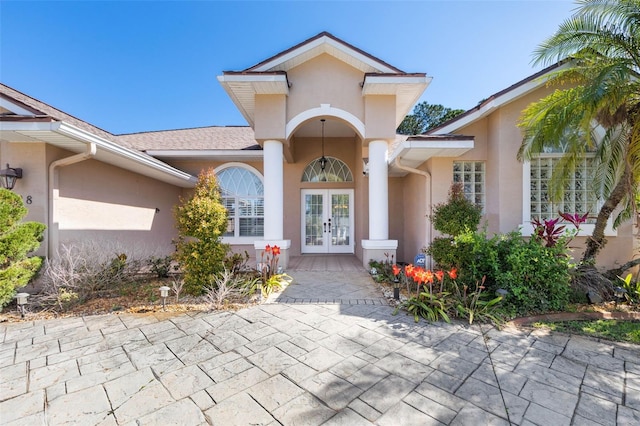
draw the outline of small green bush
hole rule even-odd
[[[431,217],[434,228],[443,233],[454,237],[468,230],[475,231],[479,225],[482,214],[482,209],[465,197],[462,184],[456,183],[451,186],[448,199],[446,203],[440,203],[434,206],[433,213]]]
[[[0,309],[9,303],[14,297],[16,290],[27,285],[38,272],[42,264],[42,257],[28,257],[28,255],[39,247],[43,237],[45,225],[37,222],[20,222],[28,212],[20,196],[7,189],[0,188]]]
[[[571,288],[570,259],[566,254],[565,249],[558,246],[546,247],[533,240],[526,241],[521,239],[519,244],[514,244],[502,264],[496,280],[497,285],[510,293],[505,299],[505,305],[520,315],[532,313],[555,311],[563,310],[568,303],[571,295]]]
[[[176,222],[179,234],[176,244],[176,258],[184,273],[185,291],[191,294],[198,295],[203,293],[217,274],[223,271],[225,258],[230,249],[227,244],[222,243],[221,238],[227,227],[227,211],[222,202],[216,177],[212,168],[200,174],[192,198],[182,200],[175,210]]]
[[[445,237],[436,238],[430,247],[426,248],[426,253],[430,255],[440,269],[449,270],[455,268],[460,271],[460,279],[464,282],[472,283],[481,281],[485,277],[491,284],[497,274],[499,266],[499,240],[503,237],[497,236],[489,239],[484,232],[477,232],[466,230],[455,238]]]

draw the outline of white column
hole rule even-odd
[[[284,200],[283,191],[284,187],[283,178],[283,146],[282,142],[275,140],[266,140],[263,145],[264,183],[264,238],[266,241],[275,240],[282,240],[284,235],[283,230],[283,208]]]
[[[387,240],[389,235],[388,182],[388,170],[386,160],[387,146],[387,142],[383,140],[376,140],[369,143],[369,231],[369,240]]]

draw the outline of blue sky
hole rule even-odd
[[[327,32],[406,72],[425,72],[434,79],[420,100],[453,108],[469,109],[480,101],[541,69],[532,65],[532,53],[536,46],[556,31],[559,24],[570,16],[576,5],[571,0],[362,1],[69,1],[22,1],[0,0],[0,82],[115,134],[216,125],[247,125],[215,78],[224,71],[245,69],[323,31]]]

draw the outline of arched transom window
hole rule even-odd
[[[303,173],[302,178],[302,182],[349,182],[353,181],[352,173],[346,164],[342,161],[333,157],[326,157],[327,161],[324,172],[321,168],[319,158],[314,160],[308,164]]]
[[[231,166],[218,171],[217,176],[223,202],[228,212],[228,227],[224,237],[262,237],[264,233],[264,189],[262,180],[255,172],[247,168],[238,166]]]

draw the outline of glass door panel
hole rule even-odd
[[[354,253],[354,247],[352,234],[353,226],[353,190],[302,190],[302,253]]]
[[[331,194],[331,216],[329,219],[331,226],[331,246],[348,246],[350,242],[350,215],[349,194]]]
[[[306,193],[303,198],[304,226],[304,238],[303,245],[307,252],[324,252],[326,225],[324,222],[325,213],[324,208],[324,195],[320,193]],[[323,230],[324,223],[324,232]]]

